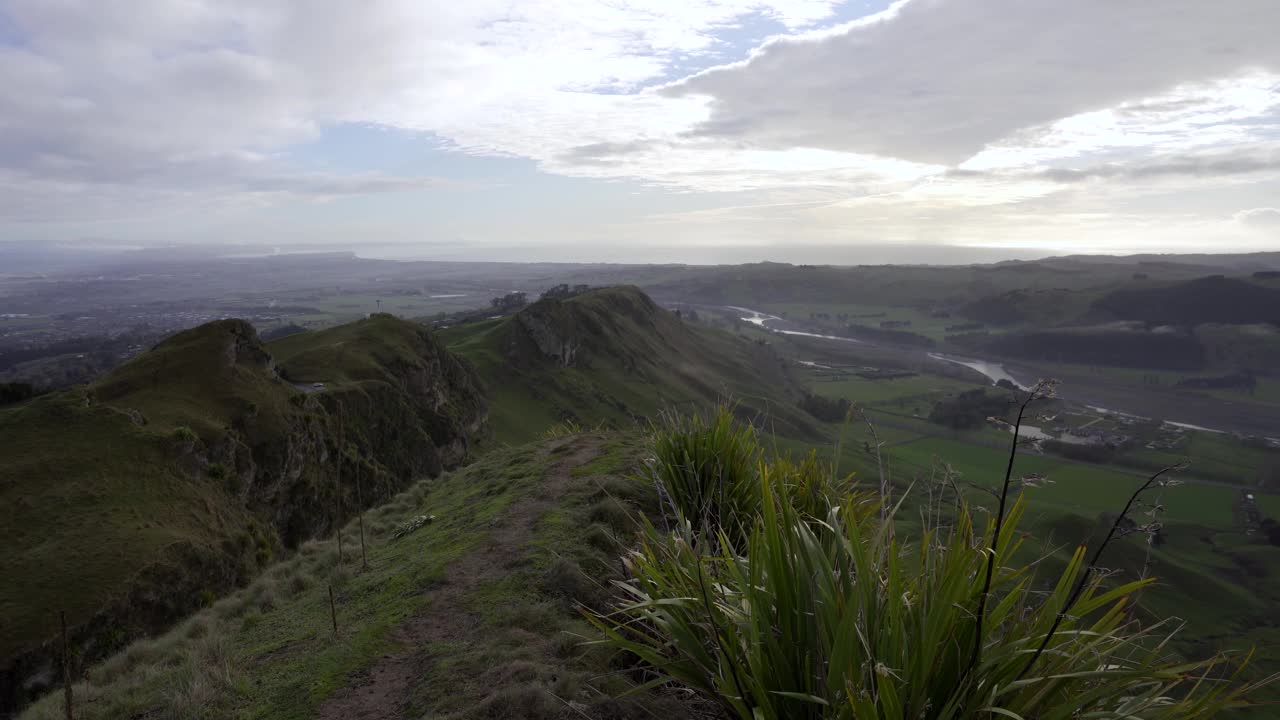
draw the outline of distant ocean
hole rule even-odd
[[[354,248],[360,256],[396,260],[426,260],[646,264],[681,264],[706,265],[769,262],[800,264],[856,265],[910,264],[957,265],[998,262],[1004,260],[1030,260],[1061,254],[1043,249],[979,248],[957,246],[946,246],[870,244],[862,245],[715,246],[618,245],[603,241],[594,245],[551,246],[545,245],[510,246],[427,244],[370,245]]]

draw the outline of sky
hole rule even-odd
[[[367,256],[463,259],[732,262],[764,259],[855,262],[861,258],[924,262],[1073,253],[1280,251],[1280,5],[1276,0],[531,0],[306,0],[0,0],[0,241],[79,247],[264,244],[284,249],[349,248]]]

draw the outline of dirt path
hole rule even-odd
[[[397,720],[408,717],[405,712],[411,688],[424,677],[431,662],[427,648],[434,644],[464,640],[475,631],[479,621],[466,610],[468,597],[484,582],[501,578],[512,562],[526,555],[538,521],[555,503],[572,479],[571,470],[590,461],[600,454],[600,440],[581,436],[550,444],[544,451],[549,453],[567,442],[575,445],[572,452],[560,458],[549,468],[543,481],[530,495],[510,504],[480,548],[463,557],[447,568],[444,581],[425,592],[427,600],[420,610],[394,631],[391,638],[403,650],[383,657],[353,678],[350,684],[325,700],[315,716],[319,720]]]

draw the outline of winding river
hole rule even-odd
[[[765,323],[787,321],[782,317],[739,306],[725,306],[725,308],[742,314],[740,319],[763,329],[786,335],[823,339],[850,343],[872,345],[876,344],[854,338],[771,327]],[[1000,364],[978,359],[963,358],[931,352],[927,356],[937,360],[954,363],[975,370],[988,378],[993,385],[1002,380],[1007,380],[1020,389],[1030,389],[1014,377]]]
[[[763,329],[781,334],[876,346],[876,344],[852,338],[776,328],[765,324],[771,322],[786,322],[785,318],[739,306],[724,306],[743,315],[740,319]],[[987,378],[993,385],[1002,380],[1006,380],[1022,390],[1029,390],[1028,386],[1018,380],[1001,364],[979,359],[958,357],[936,352],[929,352],[928,356],[933,359],[956,364],[975,370]],[[1169,425],[1189,430],[1217,433],[1224,433],[1228,431],[1180,422],[1164,421]],[[1095,411],[1137,418],[1142,417],[1119,411],[1093,406],[1086,406]],[[1047,437],[1052,437],[1037,428],[1024,426],[1024,431],[1033,436],[1038,433]],[[1267,437],[1267,440],[1280,446],[1280,438]],[[1072,442],[1078,439],[1061,437],[1056,439]]]

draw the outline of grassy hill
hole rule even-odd
[[[1162,324],[1193,325],[1212,323],[1244,325],[1262,323],[1280,324],[1280,286],[1262,281],[1214,275],[1184,282],[1163,284],[1155,287],[1129,288],[1109,293],[1095,302],[1096,308],[1120,318]]]
[[[798,391],[784,363],[768,344],[685,322],[633,288],[611,288],[560,301],[541,301],[508,318],[449,329],[440,340],[417,324],[382,315],[322,331],[301,333],[263,344],[245,321],[218,321],[171,337],[90,386],[47,396],[0,411],[0,427],[9,441],[0,451],[0,501],[23,510],[0,527],[16,543],[0,565],[3,576],[23,579],[0,590],[0,608],[8,621],[0,633],[5,705],[10,708],[54,678],[52,645],[60,610],[65,610],[82,663],[101,657],[246,583],[275,559],[348,519],[356,507],[384,501],[411,482],[463,461],[486,437],[513,444],[533,438],[562,422],[630,428],[659,414],[732,399],[740,414],[792,437],[824,438],[821,426],[797,407]]]
[[[535,303],[511,316],[431,332],[388,315],[262,344],[247,324],[227,320],[177,335],[92,386],[0,410],[0,467],[0,501],[21,511],[0,524],[17,549],[0,562],[0,575],[24,580],[0,588],[0,657],[19,657],[4,681],[12,700],[57,676],[46,645],[61,609],[67,609],[78,659],[77,676],[77,717],[309,718],[400,717],[476,718],[702,717],[707,710],[670,691],[617,696],[644,678],[631,665],[582,641],[595,637],[576,608],[605,606],[640,517],[656,513],[653,484],[637,479],[650,446],[633,428],[667,410],[687,410],[730,398],[770,436],[770,450],[828,453],[870,487],[880,467],[871,443],[884,443],[884,464],[899,494],[915,489],[901,510],[903,531],[915,529],[942,466],[977,503],[990,503],[983,489],[999,479],[1005,451],[979,440],[1006,440],[997,429],[943,434],[923,419],[934,399],[969,388],[962,380],[919,374],[887,382],[854,376],[810,389],[857,402],[880,429],[818,422],[797,407],[801,389],[773,344],[682,320],[633,287],[618,287]],[[1108,566],[1132,576],[1153,568],[1161,583],[1143,598],[1139,618],[1182,616],[1192,622],[1174,649],[1198,655],[1256,640],[1263,671],[1280,664],[1268,610],[1280,595],[1271,571],[1280,550],[1210,525],[1206,507],[1224,515],[1235,489],[1190,484],[1165,497],[1166,543],[1150,549],[1139,536],[1122,540],[1108,556]],[[1076,542],[1095,537],[1137,480],[1127,473],[1027,453],[1017,460],[1016,475],[1047,472],[1054,484],[1031,490],[1029,525],[1040,541],[1030,550],[1044,568],[1060,567]],[[24,719],[61,717],[56,693],[27,710]],[[429,477],[474,455],[485,440],[479,461],[442,477]],[[360,562],[360,526],[367,530],[369,565]],[[341,559],[331,533],[339,527],[347,553]],[[356,503],[379,506],[354,522]],[[610,428],[569,432],[571,425]]]
[[[51,643],[64,610],[81,660],[92,660],[141,635],[151,633],[249,579],[281,552],[335,527],[358,505],[386,499],[413,480],[463,461],[473,440],[483,434],[485,412],[470,372],[419,326],[384,315],[283,341],[279,350],[262,344],[251,326],[237,319],[214,322],[175,335],[90,386],[48,395],[0,411],[0,505],[15,510],[0,515],[0,533],[10,541],[0,564],[0,668],[0,710],[12,706],[53,678]],[[307,376],[305,391],[284,378]],[[312,375],[315,362],[323,362],[325,374]],[[329,382],[323,391],[315,392],[311,381]]]
[[[634,287],[598,289],[566,300],[541,300],[506,318],[450,328],[440,334],[451,350],[470,361],[482,379],[495,437],[504,442],[527,441],[558,422],[630,427],[665,410],[703,406],[726,398],[737,403],[741,415],[762,418],[784,434],[813,438],[817,432],[813,420],[795,407],[799,392],[784,363],[767,344],[683,321]]]
[[[463,470],[416,484],[366,517],[369,563],[361,566],[356,524],[344,528],[347,553],[340,563],[334,539],[306,543],[302,552],[158,638],[137,642],[94,669],[74,689],[78,719],[137,717],[327,719],[370,717],[506,718],[685,718],[701,716],[685,697],[657,690],[619,698],[633,683],[616,669],[611,652],[582,644],[592,630],[576,609],[578,602],[602,608],[609,579],[622,577],[621,550],[640,516],[657,510],[652,484],[634,479],[644,442],[634,435],[588,433],[499,450]],[[61,696],[57,692],[25,711],[23,719],[62,718]],[[334,634],[328,589],[333,588],[338,628]],[[414,520],[428,516],[436,519],[415,528]]]
[[[590,718],[707,717],[711,709],[672,689],[626,694],[646,678],[630,661],[590,643],[600,636],[582,620],[577,607],[605,608],[611,600],[609,581],[626,577],[622,556],[633,541],[638,518],[657,514],[657,495],[640,468],[651,447],[637,433],[587,432],[492,451],[470,467],[433,480],[424,480],[366,515],[369,565],[360,562],[358,524],[349,522],[342,531],[348,552],[340,561],[334,538],[308,542],[299,554],[272,567],[251,585],[220,600],[156,639],[138,641],[93,669],[74,688],[78,717],[304,718],[401,717],[464,718]],[[1239,646],[1243,631],[1234,612],[1266,613],[1267,599],[1197,568],[1204,554],[1199,537],[1178,528],[1167,545],[1149,551],[1139,537],[1121,540],[1108,553],[1107,562],[1124,579],[1152,566],[1166,588],[1199,588],[1196,596],[1154,589],[1143,596],[1143,609],[1158,617],[1185,616],[1196,633],[1177,648],[1202,658],[1224,644]],[[1037,517],[1024,561],[1037,561],[1039,577],[1054,577],[1076,540],[1096,540],[1103,529],[1087,517],[1063,515]],[[61,696],[55,693],[28,709],[21,720],[50,720],[61,717]],[[1265,646],[1267,634],[1252,635]]]

